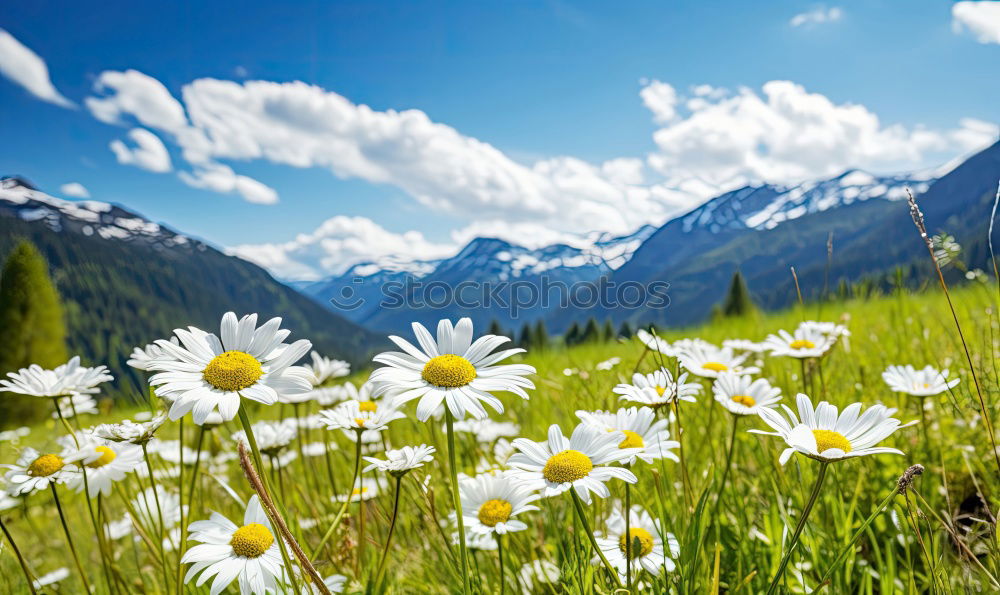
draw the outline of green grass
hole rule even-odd
[[[921,419],[918,399],[889,392],[879,375],[889,363],[946,367],[963,380],[951,393],[926,400],[925,423],[900,430],[885,441],[907,455],[877,455],[833,463],[781,585],[794,593],[813,590],[864,521],[893,489],[900,475],[913,463],[927,470],[863,532],[823,591],[830,593],[996,592],[989,578],[1000,576],[1000,549],[991,519],[1000,504],[1000,475],[994,463],[966,357],[944,297],[936,292],[816,305],[754,318],[720,321],[702,327],[664,333],[667,339],[696,336],[716,343],[729,337],[759,340],[780,328],[791,329],[803,319],[841,321],[853,331],[848,345],[838,346],[812,376],[811,396],[842,406],[855,401],[897,407],[902,420]],[[679,540],[681,551],[675,572],[639,578],[647,593],[764,592],[777,568],[819,468],[819,462],[797,455],[780,467],[781,439],[747,433],[750,428],[767,429],[758,418],[740,418],[728,484],[720,498],[719,488],[733,419],[711,397],[707,385],[697,403],[681,403],[683,457],[691,484],[685,497],[680,466],[670,461],[634,467],[639,480],[631,491],[632,502],[646,508]],[[460,592],[462,580],[457,568],[458,549],[450,547],[450,496],[443,422],[422,424],[413,419],[414,403],[403,407],[409,418],[392,423],[385,436],[392,446],[427,443],[439,448],[434,461],[404,477],[398,524],[389,556],[386,587],[397,593]],[[630,378],[633,369],[650,372],[658,363],[634,340],[531,351],[521,359],[539,370],[530,401],[503,394],[506,412],[493,418],[519,423],[522,437],[543,441],[548,425],[558,422],[568,435],[577,421],[575,411],[619,408],[611,387]],[[535,590],[539,593],[610,593],[613,587],[606,572],[590,563],[592,555],[568,495],[540,501],[540,511],[522,516],[529,529],[506,538],[507,593],[525,590],[513,579],[519,566],[531,560],[548,560],[560,567],[561,581]],[[280,493],[294,534],[309,552],[316,546],[340,506],[330,497],[345,492],[353,467],[353,444],[338,431],[311,430],[308,440],[332,439],[339,447],[328,470],[323,457],[300,459],[280,471],[267,470]],[[321,575],[347,574],[349,592],[365,592],[365,580],[378,564],[392,509],[392,481],[366,508],[364,562],[359,565],[358,505],[350,506],[344,527],[313,560]],[[973,285],[952,292],[990,415],[998,421],[1000,324],[995,287]],[[36,575],[72,565],[49,492],[29,496],[22,506],[1,514]],[[130,537],[114,542],[114,570],[134,592],[176,592],[178,552],[165,552],[167,587],[157,551]],[[224,484],[245,501],[253,492],[234,462],[202,476],[187,520],[203,519],[214,509],[238,522],[243,512]],[[72,532],[97,593],[108,589],[84,498],[60,488]],[[782,389],[786,405],[804,388],[798,361],[768,357],[761,373]],[[500,591],[496,551],[473,551],[471,558],[473,590],[489,593]],[[457,434],[459,465],[472,474],[483,458],[492,463],[492,449],[467,434]],[[7,542],[0,554],[0,592],[29,592]],[[123,516],[122,494],[134,495],[140,487],[135,473],[103,504],[107,519]],[[35,427],[21,443],[52,450],[61,428],[53,422]],[[234,449],[229,437],[239,426],[237,420],[207,435],[204,445],[214,452]],[[614,501],[597,499],[587,512],[592,526],[599,531]],[[290,415],[290,407],[250,408],[254,420]],[[191,485],[191,466],[185,465],[183,480],[163,480],[173,490]],[[73,574],[59,585],[60,592],[80,593],[79,578]],[[117,410],[83,424],[122,419],[134,411]],[[17,451],[10,443],[1,443],[0,461],[13,462]],[[622,361],[609,371],[596,371],[596,363],[616,356]],[[159,437],[177,439],[178,423],[162,427]],[[623,483],[612,482],[613,499],[623,498]],[[185,439],[193,448],[197,435],[188,422]],[[318,517],[325,520],[303,530],[299,522]],[[153,456],[157,469],[172,466]],[[978,500],[977,493],[988,499],[989,511]],[[567,367],[583,373],[565,375]]]

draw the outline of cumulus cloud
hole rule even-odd
[[[952,4],[952,25],[955,32],[968,31],[974,35],[978,42],[985,44],[1000,44],[1000,2],[990,1],[962,1]]]
[[[670,122],[676,115],[677,94],[675,90],[671,85],[657,80],[652,81],[640,81],[643,86],[640,92],[640,96],[646,108],[652,112],[655,120],[659,123]]]
[[[170,156],[162,141],[154,133],[142,128],[134,128],[128,132],[127,136],[135,145],[129,146],[121,140],[115,139],[109,144],[110,148],[120,164],[131,165],[150,171],[160,173],[169,172],[172,168]]]
[[[278,202],[278,193],[272,188],[256,180],[246,176],[237,174],[229,166],[215,163],[196,168],[193,172],[180,172],[179,176],[184,182],[193,187],[206,189],[225,194],[237,193],[249,202],[259,204],[273,204]]]
[[[66,108],[74,108],[75,104],[63,96],[55,87],[51,81],[47,65],[44,60],[5,30],[0,29],[0,73],[11,81],[21,86],[30,93],[39,99]]]
[[[839,21],[843,15],[843,11],[838,7],[818,7],[810,11],[797,14],[790,19],[789,24],[793,27],[797,27],[808,26]]]
[[[373,262],[389,256],[413,261],[438,259],[454,255],[458,246],[452,243],[439,243],[428,241],[422,233],[415,231],[400,233],[390,232],[366,217],[335,216],[327,220],[311,233],[299,234],[290,242],[234,246],[229,249],[231,253],[256,263],[287,279],[306,280],[316,280],[331,275],[343,273],[353,265],[365,262]]]
[[[77,182],[65,183],[60,187],[60,191],[63,195],[74,198],[90,198],[90,194],[86,187]]]
[[[708,196],[754,181],[785,183],[838,174],[848,168],[896,169],[910,167],[932,155],[971,151],[985,146],[996,139],[997,126],[973,119],[960,119],[957,128],[943,130],[883,124],[875,114],[861,104],[837,104],[822,94],[808,92],[803,86],[787,81],[771,81],[764,84],[761,93],[745,88],[731,96],[713,100],[705,94],[697,104],[687,103],[689,111],[656,131],[653,137],[658,149],[648,157],[649,165],[665,177],[669,185],[682,190]]]

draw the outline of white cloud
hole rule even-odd
[[[0,74],[22,87],[39,99],[66,108],[74,108],[75,104],[63,96],[55,87],[51,81],[48,69],[45,61],[31,50],[22,44],[7,31],[0,29]]]
[[[90,194],[86,187],[77,182],[65,183],[60,187],[60,191],[63,195],[74,198],[90,198]]]
[[[640,92],[640,96],[645,106],[653,113],[655,121],[659,123],[666,123],[673,119],[676,115],[677,94],[675,90],[671,85],[657,80],[651,81],[639,81],[643,86]]]
[[[835,175],[848,168],[859,167],[880,170],[910,168],[932,156],[968,152],[985,146],[996,139],[996,125],[971,119],[960,120],[957,129],[933,130],[920,126],[884,125],[874,113],[859,104],[836,104],[824,95],[808,92],[800,85],[787,81],[771,81],[763,85],[761,95],[745,87],[733,96],[712,100],[700,96],[698,103],[686,103],[689,111],[655,132],[654,137],[658,150],[647,158],[650,166],[664,176],[669,186],[707,197],[752,181],[784,183]]]
[[[439,243],[428,241],[421,232],[413,231],[397,233],[386,230],[376,223],[364,217],[335,216],[327,220],[311,233],[299,234],[290,242],[237,246],[230,248],[229,252],[263,266],[283,278],[301,280],[313,280],[342,273],[355,264],[374,261],[391,256],[412,260],[431,260],[455,255],[458,245],[450,243]]]
[[[278,193],[272,188],[258,181],[243,175],[236,174],[231,168],[225,165],[215,163],[196,168],[193,172],[180,172],[179,176],[184,182],[193,187],[206,189],[225,194],[235,193],[240,195],[249,202],[259,204],[273,204],[278,202]]]
[[[813,10],[795,15],[790,19],[789,24],[793,27],[798,27],[808,25],[813,25],[839,21],[843,15],[843,11],[838,7],[818,7]]]
[[[960,1],[952,5],[953,28],[957,33],[967,30],[975,36],[978,42],[985,44],[1000,44],[1000,2],[990,1]]]
[[[172,167],[169,154],[162,141],[154,133],[142,128],[134,128],[126,134],[133,142],[135,146],[130,147],[122,141],[117,139],[112,141],[109,146],[116,156],[119,163],[138,167],[152,172],[163,173],[171,171]]]

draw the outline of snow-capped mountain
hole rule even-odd
[[[68,231],[107,240],[117,240],[127,242],[139,242],[160,250],[181,247],[205,250],[206,244],[175,232],[166,227],[148,220],[116,205],[92,200],[73,201],[56,198],[36,189],[20,178],[9,177],[0,180],[0,215],[15,217],[27,222],[38,222],[55,232]]]

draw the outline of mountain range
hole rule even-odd
[[[53,197],[14,177],[0,180],[0,257],[5,257],[19,240],[28,239],[36,245],[49,262],[52,277],[64,303],[70,352],[81,354],[88,365],[107,364],[115,376],[136,387],[142,386],[136,373],[124,364],[133,348],[170,335],[173,329],[193,325],[206,330],[217,329],[222,315],[231,309],[239,314],[258,312],[264,319],[280,315],[293,338],[309,338],[319,352],[361,363],[385,339],[335,314],[278,281],[257,265],[225,254],[203,242],[145,218],[118,205],[95,201],[69,201]]]

